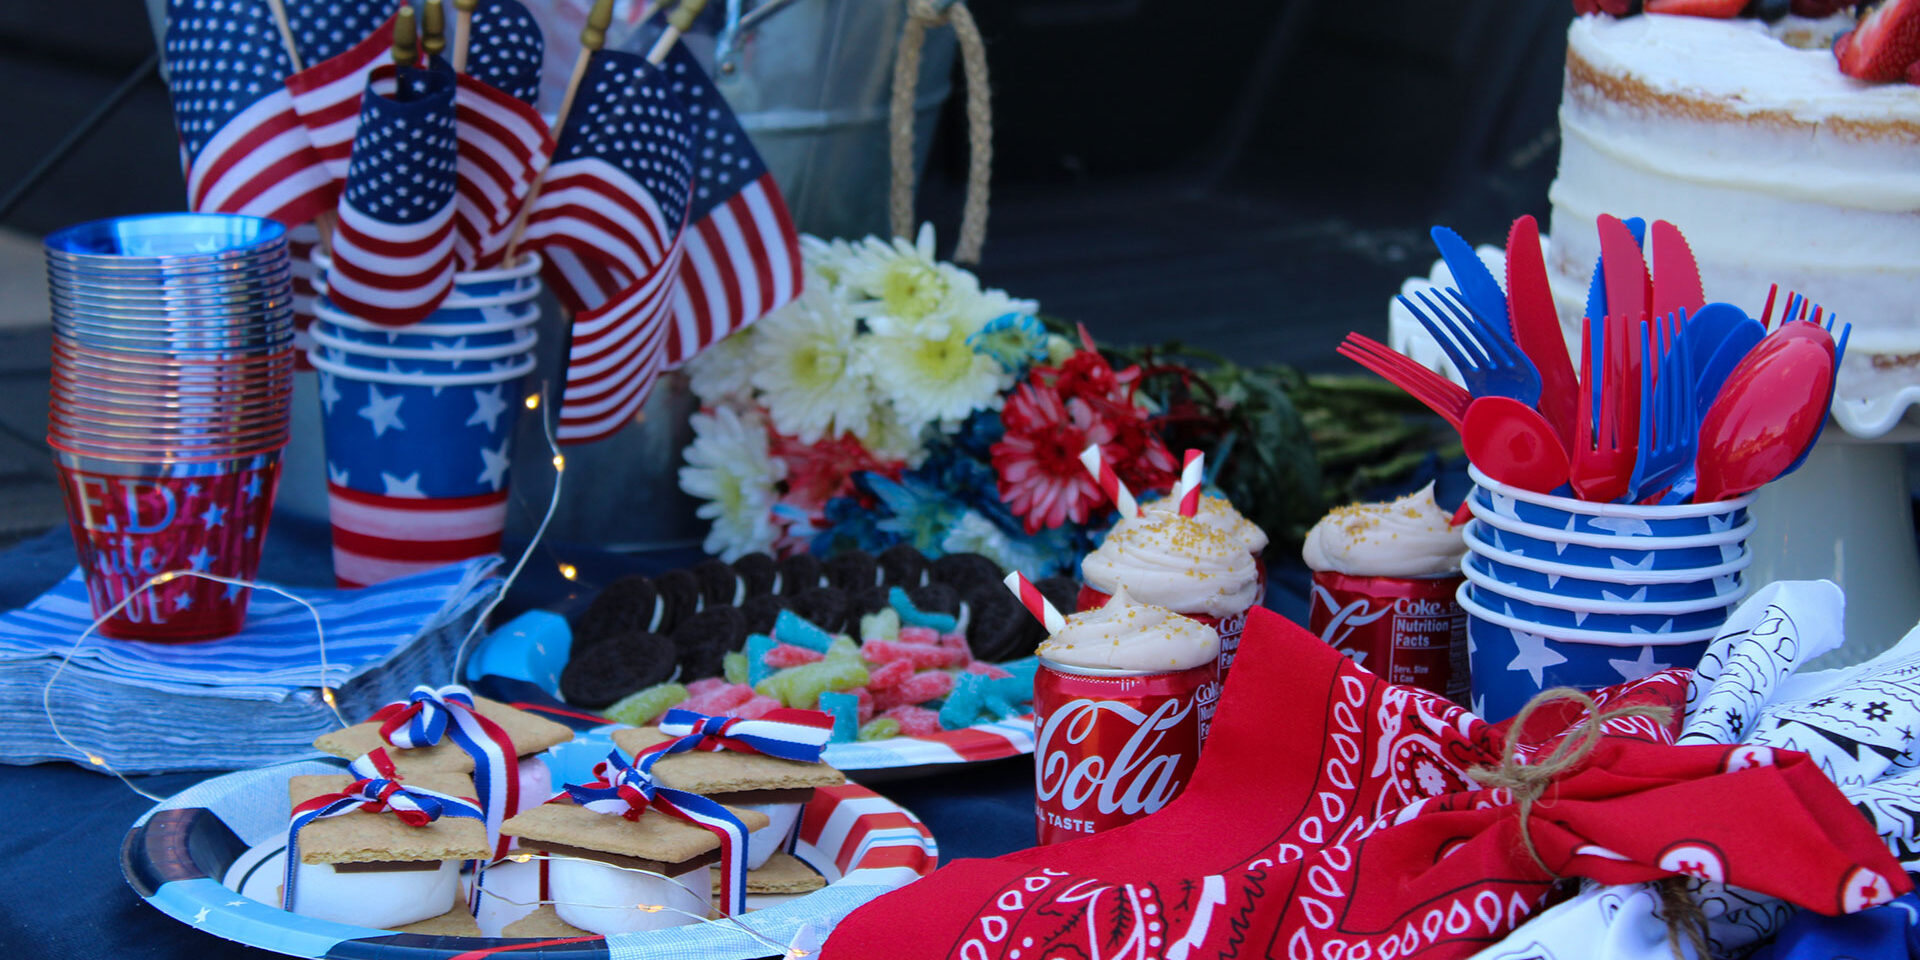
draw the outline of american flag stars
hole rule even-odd
[[[544,37],[537,23],[524,6],[514,0],[483,0],[472,13],[470,48],[466,63],[467,72],[472,76],[530,105],[537,103],[544,52]]]

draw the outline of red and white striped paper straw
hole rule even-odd
[[[1057,633],[1065,628],[1065,618],[1036,587],[1016,570],[1003,579],[1005,584],[1021,603],[1046,629],[1049,635]]]
[[[1101,489],[1115,506],[1123,518],[1135,518],[1140,514],[1136,499],[1106,461],[1098,444],[1093,444],[1086,448],[1080,456],[1081,461]]]
[[[1179,483],[1178,496],[1178,511],[1181,516],[1191,518],[1196,517],[1200,504],[1204,470],[1204,454],[1201,450],[1189,449],[1185,451],[1183,467]]]

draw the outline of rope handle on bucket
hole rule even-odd
[[[992,146],[992,128],[987,65],[983,37],[965,4],[956,0],[908,0],[908,11],[894,65],[889,118],[891,175],[890,218],[893,235],[905,238],[913,236],[915,188],[913,106],[919,81],[921,52],[927,28],[950,24],[959,44],[966,84],[968,133],[970,156],[962,220],[953,260],[960,263],[978,264],[986,233]]]

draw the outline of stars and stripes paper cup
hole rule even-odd
[[[1752,553],[1744,551],[1734,560],[1704,568],[1667,570],[1628,568],[1608,569],[1577,566],[1500,550],[1483,538],[1472,523],[1466,530],[1469,552],[1465,565],[1499,583],[1567,599],[1656,602],[1698,600],[1729,593],[1743,584],[1742,572],[1752,563]]]
[[[1471,596],[1472,584],[1462,584],[1457,599],[1468,615],[1467,632],[1471,670],[1472,710],[1493,723],[1509,718],[1542,690],[1561,685],[1586,690],[1638,679],[1670,667],[1695,667],[1718,628],[1657,635],[1589,630],[1543,625],[1490,609]]]
[[[1756,526],[1752,520],[1720,533],[1686,537],[1618,537],[1593,533],[1572,533],[1546,528],[1498,516],[1477,501],[1468,500],[1479,539],[1508,552],[1601,570],[1640,569],[1671,571],[1708,567],[1733,561],[1745,553],[1745,543]]]
[[[529,328],[504,342],[482,345],[468,345],[460,338],[421,348],[342,340],[331,334],[326,323],[317,323],[310,328],[314,351],[335,363],[378,370],[395,369],[423,373],[457,373],[489,369],[489,364],[495,361],[516,360],[533,355],[539,343],[538,334]]]
[[[196,642],[230,635],[242,626],[250,594],[246,589],[196,577],[177,577],[136,594],[154,576],[171,571],[195,571],[250,581],[256,576],[279,473],[278,451],[196,464],[131,463],[63,453],[57,456],[57,471],[94,616],[105,616],[117,603],[129,602],[102,623],[101,632],[112,637],[162,642]]]
[[[542,318],[537,300],[530,300],[489,306],[480,319],[473,322],[441,322],[435,319],[400,328],[379,327],[320,304],[315,306],[316,320],[308,332],[323,331],[334,340],[348,344],[366,344],[414,349],[482,347],[513,342],[535,328]]]
[[[342,365],[324,357],[317,346],[310,358],[319,380],[336,579],[344,586],[362,586],[498,551],[508,493],[511,441],[534,361],[531,356],[482,372],[437,375],[396,373]]]
[[[1699,504],[1649,505],[1592,502],[1538,493],[1507,485],[1487,476],[1471,464],[1468,471],[1475,483],[1472,494],[1477,503],[1499,517],[1569,533],[1594,534],[1626,538],[1675,538],[1723,533],[1747,523],[1747,509],[1755,499],[1752,494],[1724,501]]]
[[[1741,589],[1724,597],[1715,597],[1703,602],[1694,601],[1665,603],[1638,601],[1615,602],[1568,600],[1564,604],[1551,602],[1552,597],[1497,584],[1469,574],[1469,594],[1488,608],[1531,622],[1547,625],[1613,632],[1643,633],[1657,636],[1671,633],[1716,628],[1725,621],[1745,591]]]

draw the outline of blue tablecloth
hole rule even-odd
[[[22,956],[130,959],[183,957],[211,959],[266,955],[192,930],[143,903],[120,876],[119,848],[128,828],[152,803],[111,778],[64,763],[0,769],[0,860],[19,885],[12,896],[0,897],[0,925]],[[997,856],[1033,844],[1032,768],[1027,758],[1012,758],[942,774],[874,783],[874,787],[926,821],[940,845],[942,860]],[[66,530],[60,529],[0,554],[0,609],[14,609],[33,599],[72,569],[74,556]],[[277,521],[261,571],[263,578],[290,585],[328,585],[332,581],[324,528]],[[689,563],[691,555],[614,556],[560,545],[553,555],[576,566],[581,583],[604,583],[623,573],[657,571]],[[504,616],[535,605],[563,609],[580,602],[575,585],[559,577],[554,563],[534,563],[501,608]],[[1298,566],[1271,570],[1269,604],[1290,617],[1305,619],[1307,572]],[[187,773],[135,778],[142,789],[165,797],[210,775]]]

